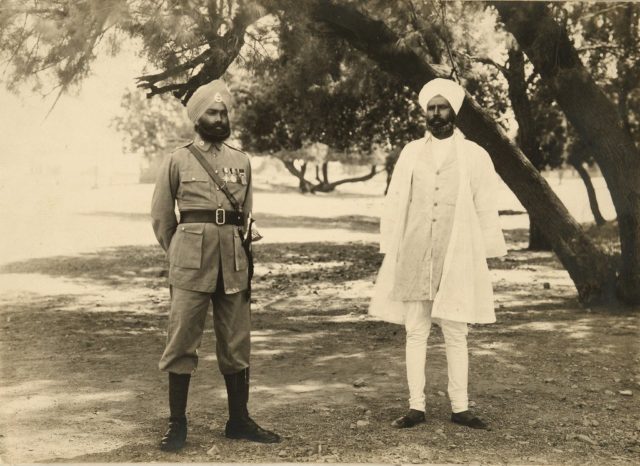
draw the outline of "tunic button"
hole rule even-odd
[[[200,146],[204,146],[204,141],[200,141],[199,144]]]
[[[436,202],[434,202],[434,206],[437,206],[439,204]]]
[[[432,222],[436,222],[436,219],[434,218],[433,217]]]
[[[439,187],[436,186],[435,189],[436,191],[439,190]]]
[[[220,188],[218,187],[215,188],[217,189],[215,190],[220,191]]]
[[[222,203],[218,203],[218,207],[221,208],[222,207]]]
[[[195,177],[191,177],[193,178],[190,180],[195,181]]]
[[[181,230],[184,231],[185,229],[186,228],[182,227]]]
[[[217,174],[218,173],[218,169],[216,169],[213,171]]]

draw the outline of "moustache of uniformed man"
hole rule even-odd
[[[158,366],[162,370],[168,372],[170,420],[168,429],[160,442],[160,448],[165,451],[178,451],[185,445],[187,434],[186,408],[190,381],[198,366],[198,354],[208,308],[212,302],[217,362],[226,384],[229,415],[225,428],[225,437],[265,443],[280,442],[280,437],[276,433],[263,429],[252,420],[248,413],[250,340],[250,301],[245,292],[249,287],[248,258],[242,244],[242,234],[246,233],[252,205],[251,170],[248,156],[225,142],[230,135],[229,112],[232,100],[224,81],[216,80],[197,89],[187,104],[187,113],[195,128],[194,141],[170,154],[160,168],[152,201],[151,215],[156,236],[169,258],[169,278],[171,305],[165,349]],[[196,158],[196,153],[206,160],[239,205],[238,210]],[[180,222],[175,215],[176,202],[180,213]]]
[[[225,141],[230,135],[230,127],[227,109],[223,102],[214,102],[197,121],[194,128],[203,140],[214,143],[219,143]]]
[[[505,255],[506,248],[498,216],[495,191],[497,177],[488,153],[455,129],[455,120],[465,97],[465,90],[452,80],[434,79],[425,85],[419,94],[419,103],[425,112],[428,131],[423,138],[411,142],[404,147],[394,168],[381,219],[380,250],[385,256],[378,275],[369,309],[370,314],[388,322],[403,325],[406,331],[405,360],[409,393],[409,410],[390,424],[396,428],[410,428],[425,422],[425,397],[427,342],[433,322],[440,327],[444,336],[452,422],[469,428],[488,429],[488,424],[469,410],[468,387],[468,324],[482,324],[495,322],[493,294],[486,258]]]

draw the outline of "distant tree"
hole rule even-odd
[[[415,100],[415,94],[397,81],[382,73],[340,41],[309,35],[304,19],[284,17],[280,19],[279,53],[271,60],[265,62],[255,70],[252,84],[241,95],[241,109],[239,113],[240,140],[247,149],[261,153],[271,153],[283,161],[286,168],[299,179],[300,191],[305,192],[332,191],[336,186],[349,182],[366,181],[377,173],[376,167],[393,148],[421,134],[424,130],[423,118]],[[328,164],[332,161],[371,166],[370,172],[366,175],[333,181],[329,181]],[[316,166],[315,182],[306,178],[308,164],[313,162]]]
[[[142,92],[127,90],[123,96],[121,103],[124,112],[113,120],[114,127],[124,135],[124,147],[127,152],[140,153],[149,161],[189,141],[193,132],[193,126],[185,115],[185,110],[178,100],[170,96],[162,95],[152,100],[147,99]]]
[[[121,105],[123,112],[112,120],[113,127],[123,136],[123,148],[125,152],[141,154],[147,161],[148,167],[141,175],[141,182],[152,182],[155,178],[155,172],[164,156],[179,146],[188,142],[192,136],[193,126],[186,117],[184,108],[178,100],[165,94],[151,100],[147,99],[141,90],[127,90],[122,98]]]

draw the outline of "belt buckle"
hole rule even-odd
[[[218,225],[224,225],[226,220],[226,213],[224,209],[220,208],[215,210],[215,223]]]

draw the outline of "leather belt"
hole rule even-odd
[[[219,225],[227,225],[244,226],[244,221],[243,216],[237,212],[220,209],[215,210],[202,210],[180,211],[180,223],[213,223]]]

